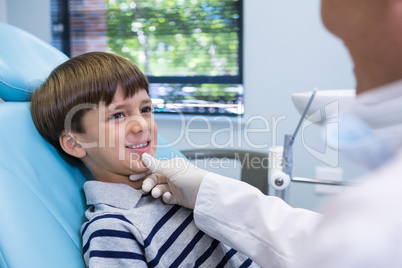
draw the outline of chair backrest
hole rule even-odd
[[[45,42],[30,34],[16,27],[4,23],[0,23],[0,34],[1,38],[0,47],[0,84],[1,98],[5,101],[29,101],[33,92],[44,80],[55,67],[69,58],[58,50]]]
[[[61,267],[84,267],[81,250],[80,228],[84,220],[84,213],[86,209],[82,186],[90,174],[80,161],[64,156],[44,140],[37,131],[32,121],[29,100],[32,93],[57,65],[68,59],[65,55],[39,39],[21,30],[9,25],[0,23],[0,97],[6,101],[0,103],[0,267],[32,268]],[[157,150],[156,158],[183,157],[183,155],[173,147],[165,146],[162,150]],[[158,144],[168,144],[164,137],[158,136]]]
[[[79,162],[72,159],[64,158],[39,135],[31,119],[29,102],[5,102],[0,104],[0,250],[0,267],[82,267],[81,244],[79,233],[85,207],[85,200],[81,189],[85,179],[86,170]]]
[[[250,184],[257,188],[265,194],[268,194],[268,175],[269,161],[268,154],[257,152],[243,150],[239,150],[209,149],[190,149],[188,150],[182,150],[183,155],[190,160],[196,160],[203,159],[207,161],[213,159],[223,159],[225,158],[234,160],[239,161],[241,168],[241,180]]]

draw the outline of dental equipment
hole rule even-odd
[[[275,189],[275,195],[288,202],[289,196],[289,188],[290,182],[298,182],[327,185],[340,186],[350,185],[350,183],[337,181],[323,180],[299,177],[292,177],[293,161],[293,145],[296,136],[303,122],[306,118],[309,120],[309,116],[314,115],[309,111],[314,110],[325,111],[327,119],[334,118],[338,115],[334,111],[327,109],[326,105],[332,101],[340,101],[340,98],[344,98],[341,103],[343,106],[355,96],[354,90],[342,90],[320,91],[320,95],[321,99],[315,103],[314,109],[310,109],[311,106],[318,92],[316,88],[311,92],[292,95],[293,101],[296,107],[302,115],[297,125],[293,135],[286,134],[284,138],[284,147],[271,147],[269,153],[273,162],[268,174],[269,185]],[[307,100],[306,98],[306,94],[310,94]],[[313,119],[312,121],[316,122],[317,120]],[[324,101],[325,105],[322,105]],[[302,107],[306,107],[303,110]]]

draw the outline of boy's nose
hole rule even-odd
[[[136,133],[142,132],[144,127],[142,123],[143,122],[141,122],[137,120],[133,120],[133,122],[131,124],[130,128],[131,132]]]

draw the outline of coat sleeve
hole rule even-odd
[[[304,243],[309,239],[321,219],[321,215],[314,212],[302,209],[292,208],[279,198],[262,194],[259,190],[246,183],[212,173],[208,173],[204,178],[197,197],[194,214],[196,226],[211,236],[232,247],[246,255],[263,267],[287,267],[292,266],[300,260],[300,253]]]

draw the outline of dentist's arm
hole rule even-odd
[[[225,177],[200,169],[183,159],[173,159],[166,161],[159,161],[148,155],[143,154],[143,163],[152,171],[159,173],[169,178],[158,181],[154,179],[144,181],[143,187],[149,190],[158,183],[155,188],[158,192],[156,196],[163,194],[163,198],[170,203],[176,203],[191,208],[195,208],[194,213],[195,222],[198,228],[213,237],[243,253],[263,267],[289,267],[296,264],[301,257],[300,253],[321,218],[319,214],[306,210],[292,208],[278,198],[264,195],[257,189],[246,183]]]

